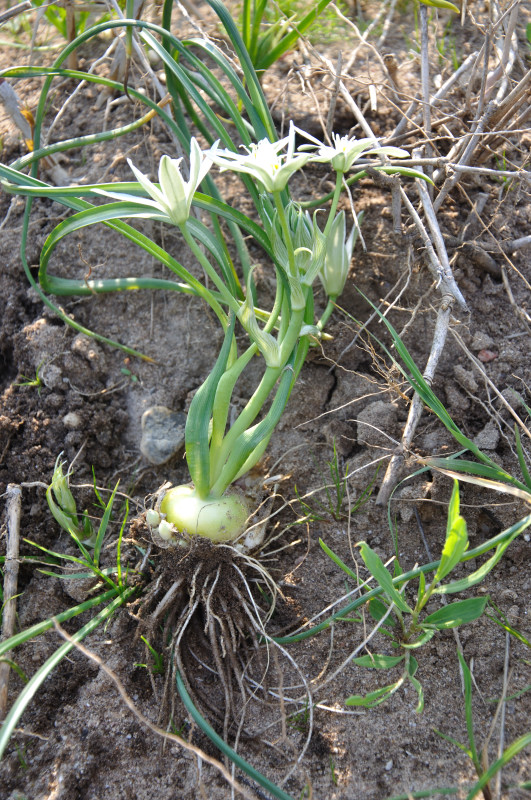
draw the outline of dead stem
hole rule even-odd
[[[423,402],[419,395],[415,393],[412,400],[406,424],[403,433],[399,450],[393,454],[389,463],[376,500],[377,505],[386,506],[395,487],[405,460],[405,454],[410,448],[423,408]],[[438,312],[431,350],[426,367],[423,374],[424,379],[428,385],[432,383],[437,365],[443,350],[448,331],[452,306],[451,297],[446,297],[442,302]]]
[[[13,634],[15,629],[17,588],[19,564],[19,549],[21,505],[21,487],[15,484],[8,484],[6,493],[7,497],[6,505],[7,527],[7,543],[4,567],[4,580],[3,595],[4,601],[2,619],[2,640],[9,639]],[[4,720],[7,708],[7,700],[10,671],[10,664],[8,660],[1,660],[0,665],[0,723]]]

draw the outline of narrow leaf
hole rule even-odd
[[[403,660],[405,656],[396,656],[396,657],[377,654],[372,654],[354,658],[353,662],[362,667],[380,669],[389,669],[395,666]]]
[[[360,545],[360,552],[367,568],[387,595],[395,604],[399,609],[405,613],[413,613],[407,604],[402,596],[393,585],[392,577],[377,554],[363,541]]]
[[[434,579],[434,583],[438,583],[451,572],[461,559],[468,546],[467,526],[465,519],[459,515],[459,485],[455,480],[451,498],[448,509],[448,517],[446,541],[442,553],[441,560]]]
[[[231,313],[231,319],[225,334],[224,342],[217,360],[209,376],[195,394],[190,405],[185,428],[185,443],[186,457],[191,477],[199,496],[206,497],[210,490],[210,464],[209,441],[209,427],[218,383],[225,371],[234,333],[235,321],[235,315]]]
[[[452,628],[472,621],[478,618],[482,615],[486,605],[488,597],[481,598],[477,597],[451,603],[447,605],[425,618],[423,624],[435,626],[438,629]]]

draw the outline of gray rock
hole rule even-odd
[[[144,412],[141,423],[142,429],[142,436],[140,446],[141,451],[145,458],[153,464],[158,465],[164,464],[171,458],[179,453],[184,448],[184,436],[186,417],[185,413],[172,411],[164,406],[153,406]]]
[[[500,432],[496,424],[493,420],[489,420],[485,427],[474,437],[474,443],[482,450],[495,450],[499,442],[500,436]]]

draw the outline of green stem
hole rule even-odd
[[[232,311],[237,314],[239,310],[239,304],[215,270],[190,233],[185,223],[179,226],[186,242],[206,273],[216,286],[222,297]]]
[[[327,323],[336,306],[337,297],[332,298],[330,297],[327,304],[326,308],[316,326],[321,330],[323,330]]]
[[[226,428],[230,403],[235,385],[239,377],[252,358],[258,351],[257,345],[252,344],[234,363],[224,374],[220,380],[217,388],[213,407],[212,432],[210,444],[210,481],[212,485],[219,476],[221,449]]]
[[[177,688],[180,696],[183,703],[195,722],[221,752],[250,777],[258,783],[272,795],[279,800],[293,800],[293,798],[269,780],[249,764],[220,737],[198,711],[188,693],[183,680],[178,670],[176,670],[175,675]]]
[[[259,385],[243,410],[226,435],[219,449],[219,454],[216,459],[216,474],[217,478],[212,488],[212,494],[218,494],[222,485],[226,487],[234,480],[240,469],[237,469],[232,477],[223,472],[228,459],[232,453],[239,445],[238,439],[245,434],[260,412],[289,360],[296,345],[304,319],[304,309],[301,310],[293,312],[285,337],[281,344],[281,365],[277,367],[267,367]]]

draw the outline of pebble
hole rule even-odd
[[[184,446],[184,436],[186,417],[185,413],[173,411],[164,406],[153,406],[144,412],[141,423],[142,433],[140,448],[143,455],[149,462],[155,465],[161,465],[180,452]]]
[[[474,443],[482,450],[495,450],[498,445],[500,437],[500,432],[496,424],[493,420],[489,420],[485,427],[474,437]]]
[[[67,428],[74,430],[81,428],[83,423],[81,417],[78,413],[74,412],[68,412],[63,418],[63,425]]]

